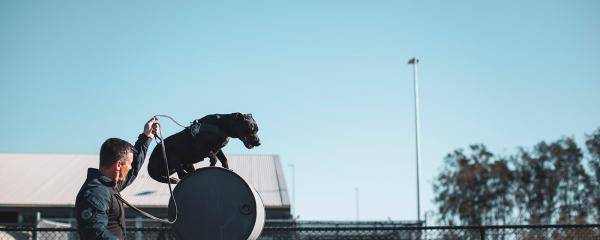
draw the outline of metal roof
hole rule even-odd
[[[86,177],[87,168],[98,168],[98,155],[68,154],[36,154],[0,153],[0,206],[74,206],[75,197]],[[278,155],[227,155],[230,168],[242,177],[257,190],[262,199],[265,206],[273,208],[290,206],[287,188],[280,161]],[[156,181],[149,177],[147,170],[147,159],[137,179],[121,193],[130,203],[143,207],[166,207],[169,199],[169,190],[167,185]],[[208,166],[208,160],[195,164],[196,168]]]

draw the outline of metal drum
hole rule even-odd
[[[261,233],[265,223],[265,211],[263,203],[258,193],[241,177],[232,171],[218,167],[204,167],[195,171],[180,181],[174,189],[174,196],[178,209],[178,218],[173,227],[173,232],[176,238],[182,240],[202,239],[213,240],[234,240],[257,239]],[[169,218],[174,219],[175,208],[172,199],[169,203]]]

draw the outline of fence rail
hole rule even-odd
[[[600,224],[592,225],[517,225],[495,226],[443,226],[421,227],[343,227],[265,227],[259,239],[264,240],[336,240],[340,239],[355,240],[402,240],[415,239],[430,240],[445,239],[452,240],[456,239],[479,240],[555,240],[570,239],[595,240],[600,239]],[[25,227],[0,227],[0,240],[41,240],[64,239],[79,239],[76,228],[47,228]],[[176,239],[170,228],[128,228],[125,239],[143,240],[148,239]]]

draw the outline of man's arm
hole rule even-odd
[[[121,185],[118,190],[121,191],[132,183],[138,175],[139,171],[143,165],[148,149],[149,145],[153,138],[150,138],[144,134],[140,134],[135,144],[134,143],[134,148],[136,151],[133,158],[131,169],[128,173],[126,178]]]
[[[134,181],[138,174],[145,160],[149,145],[154,137],[159,128],[158,121],[154,116],[145,124],[144,129],[144,133],[139,135],[137,140],[134,145],[135,151],[132,164],[131,169],[128,173],[126,178],[121,185],[117,186],[118,191],[121,191],[128,186]]]
[[[82,239],[118,240],[118,238],[107,229],[108,221],[108,211],[110,199],[106,199],[106,196],[99,191],[88,190],[81,199],[77,199],[76,204],[76,216],[78,224],[78,229]]]

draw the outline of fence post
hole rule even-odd
[[[485,228],[482,226],[479,227],[480,238],[481,240],[485,240]]]
[[[32,233],[32,240],[37,240],[37,228],[33,228],[31,229]]]

